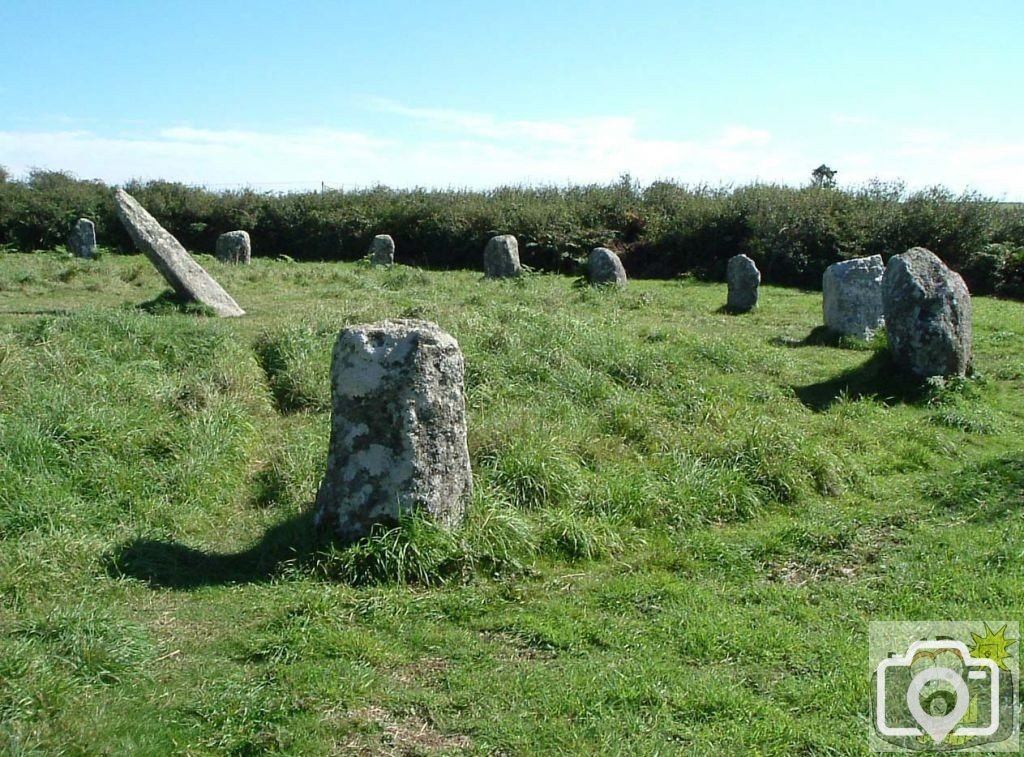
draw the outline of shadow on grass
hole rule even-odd
[[[927,384],[892,363],[889,351],[878,351],[862,364],[831,379],[810,385],[793,387],[798,399],[807,407],[817,412],[826,410],[842,396],[851,399],[870,398],[887,405],[904,404],[913,404],[923,401],[927,394]]]
[[[205,316],[214,316],[215,312],[210,307],[178,293],[172,290],[166,290],[153,299],[139,304],[135,306],[138,310],[155,315],[183,314]]]
[[[307,513],[295,516],[267,530],[260,541],[248,549],[237,553],[219,553],[202,551],[178,543],[153,539],[137,539],[121,546],[103,557],[103,564],[108,575],[117,578],[133,578],[147,582],[153,588],[195,589],[204,586],[266,582],[277,576],[286,565],[309,566],[315,560],[318,549],[325,543],[313,524],[313,512],[311,508]]]
[[[726,304],[721,306],[713,311],[716,314],[721,314],[735,316],[746,315],[752,313],[756,310],[756,307],[743,309],[744,308],[733,308]]]

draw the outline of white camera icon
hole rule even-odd
[[[926,733],[938,744],[950,734],[957,737],[978,737],[993,735],[999,729],[999,668],[993,660],[973,657],[964,643],[954,640],[927,640],[911,643],[905,655],[887,658],[876,666],[876,728],[881,735],[896,737],[917,737]],[[887,683],[890,679],[887,674],[890,670],[904,668],[909,670],[921,652],[929,653],[954,652],[963,662],[962,672],[938,665],[926,668],[914,676],[907,688],[905,702],[910,713],[921,727],[895,727],[887,723]],[[970,693],[967,680],[984,681],[988,682],[990,722],[982,726],[956,728],[970,706]],[[921,703],[921,696],[926,687],[933,686],[938,682],[946,683],[955,697],[951,708],[937,714],[925,710]]]

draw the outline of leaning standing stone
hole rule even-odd
[[[370,246],[368,256],[372,265],[381,266],[391,266],[394,262],[395,244],[391,236],[386,234],[382,234],[374,237]]]
[[[962,278],[950,269],[935,255],[925,248],[916,247],[889,259],[882,281],[884,315],[890,350],[896,363],[922,377],[964,375],[970,370],[972,358],[972,305],[969,292]]]
[[[224,233],[219,236],[216,242],[215,253],[216,258],[224,263],[249,264],[251,260],[251,242],[248,232],[239,230]]]
[[[415,320],[396,320],[348,327],[341,332],[334,347],[332,363],[332,424],[327,468],[316,499],[316,524],[349,542],[366,535],[374,524],[394,525],[400,515],[422,510],[445,527],[454,527],[463,520],[472,488],[472,475],[466,439],[463,356],[456,340],[433,323]]]
[[[90,258],[94,256],[97,245],[95,226],[91,220],[84,218],[79,218],[75,224],[69,236],[67,245],[74,257],[83,258]]]
[[[210,307],[219,316],[241,316],[245,313],[230,296],[187,252],[178,241],[169,233],[132,197],[121,189],[116,189],[115,196],[118,215],[136,245],[150,260],[174,290],[182,296],[195,300]]]
[[[884,326],[881,283],[885,269],[880,254],[835,263],[826,268],[822,278],[824,326],[839,334],[867,339]]]
[[[626,286],[627,276],[618,254],[607,248],[599,247],[592,250],[588,258],[588,265],[587,269],[589,282],[593,285],[607,285]]]
[[[745,255],[741,254],[730,258],[727,264],[727,282],[728,286],[727,303],[727,309],[734,312],[746,312],[756,307],[758,302],[760,278],[760,273],[753,260]]]
[[[492,278],[505,278],[518,276],[522,272],[519,256],[517,238],[512,235],[501,235],[493,237],[487,244],[484,253],[484,261],[485,277]]]

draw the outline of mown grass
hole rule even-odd
[[[516,285],[481,280],[478,273],[260,261],[243,268],[202,261],[249,313],[225,321],[175,307],[145,259],[110,255],[88,263],[55,254],[0,255],[0,750],[11,753],[540,753],[549,752],[859,754],[868,750],[867,622],[875,619],[1016,617],[1024,581],[1024,446],[1024,312],[1020,303],[975,299],[977,378],[924,385],[894,377],[881,344],[837,343],[820,337],[820,296],[766,286],[759,311],[739,317],[722,313],[724,286],[691,281],[633,282],[622,292],[573,288],[568,278],[534,274]],[[476,481],[472,513],[464,528],[450,534],[414,518],[345,550],[316,538],[308,513],[324,465],[329,428],[328,357],[339,327],[386,317],[427,317],[457,336],[466,356],[470,447]]]

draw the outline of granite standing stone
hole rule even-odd
[[[378,266],[391,266],[394,262],[395,244],[391,236],[386,234],[382,234],[374,237],[370,245],[368,256],[371,264]]]
[[[71,230],[68,240],[67,245],[74,257],[83,258],[90,258],[94,256],[97,245],[95,226],[91,220],[84,218],[79,218]]]
[[[332,362],[332,424],[326,472],[316,498],[316,526],[333,532],[346,542],[365,536],[374,524],[393,525],[402,514],[423,510],[445,527],[454,527],[463,520],[472,488],[472,475],[466,437],[463,357],[456,340],[433,323],[415,320],[396,320],[349,327],[341,331],[334,348]]]
[[[822,281],[824,326],[839,334],[868,339],[885,325],[882,300],[882,279],[885,269],[880,254],[835,263],[826,268]]]
[[[194,260],[174,237],[169,233],[132,197],[121,189],[116,189],[115,196],[118,215],[136,245],[150,260],[174,290],[182,296],[190,298],[208,306],[219,316],[241,316],[245,313],[222,287]]]
[[[757,307],[759,294],[760,273],[753,260],[745,255],[741,254],[731,257],[727,264],[727,277],[728,291],[726,308],[734,312],[745,312]]]
[[[519,276],[522,271],[519,257],[518,244],[516,237],[512,235],[498,235],[489,240],[484,250],[484,261],[485,277],[492,278],[506,278]]]
[[[625,286],[627,282],[627,275],[619,256],[609,248],[599,247],[592,250],[588,258],[587,270],[589,282],[594,286],[605,285]]]
[[[222,262],[236,264],[249,264],[251,260],[251,242],[248,232],[241,230],[223,233],[216,240],[215,257]]]
[[[972,359],[972,306],[970,294],[962,278],[950,269],[935,255],[925,248],[916,247],[889,259],[882,281],[883,309],[889,345],[895,362],[921,377],[965,375],[970,371]]]

